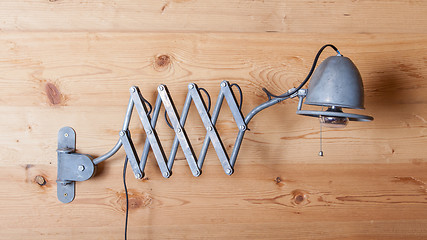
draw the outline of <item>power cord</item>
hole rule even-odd
[[[125,219],[124,235],[124,239],[127,240],[128,214],[129,216],[129,200],[128,191],[126,183],[126,172],[128,161],[128,159],[127,154],[124,161],[123,172],[123,182],[125,193],[126,200]],[[235,86],[238,89],[240,97],[240,102],[238,107],[240,111],[242,106],[243,100],[243,96],[242,91],[239,85],[234,83],[229,86],[231,87]],[[209,93],[203,88],[199,88],[199,90],[203,91],[206,95],[208,99],[207,113],[208,112],[209,114],[211,107],[211,99]],[[152,106],[147,100],[143,98],[143,100],[148,106],[149,110],[147,114],[148,115],[150,115],[152,111]],[[167,112],[165,110],[165,116],[164,116],[167,124],[172,130],[173,128],[169,121],[168,120]]]
[[[208,112],[209,114],[211,107],[211,99],[209,94],[206,89],[202,88],[199,88],[199,90],[203,91],[206,95],[208,99],[207,113]],[[173,129],[173,127],[169,121],[166,109],[164,115],[164,116],[166,123],[169,127],[169,128]],[[203,97],[202,100],[204,101]]]
[[[124,163],[123,172],[123,183],[125,191],[126,201],[125,218],[124,236],[124,239],[127,240],[127,234],[128,216],[129,203],[128,192],[126,182],[126,171],[127,167],[128,159],[127,155],[126,155]]]
[[[311,68],[308,74],[303,82],[296,88],[293,91],[287,92],[281,95],[275,95],[270,92],[265,88],[262,88],[262,89],[266,94],[268,98],[268,100],[271,100],[272,97],[277,98],[287,98],[292,95],[294,94],[304,86],[310,78],[313,73],[316,66],[319,58],[321,54],[326,47],[330,47],[334,49],[340,57],[341,55],[341,54],[337,48],[334,45],[330,44],[326,44],[319,50],[314,60]]]
[[[293,91],[287,92],[281,95],[275,95],[270,92],[265,88],[261,88],[266,94],[270,101],[272,97],[279,98],[288,98],[299,90],[305,85],[312,75],[317,64],[317,62],[321,54],[326,47],[331,47],[336,51],[338,55],[341,55],[339,51],[335,46],[331,44],[327,44],[322,47],[318,52],[314,60],[310,71],[303,82],[296,88]],[[127,240],[127,236],[128,214],[129,203],[128,192],[126,182],[126,171],[128,160],[127,155],[125,158],[123,170],[123,181],[125,192],[126,199],[125,222],[125,229],[124,227],[125,235],[125,240]],[[239,85],[234,83],[229,86],[231,87],[235,86],[238,89],[240,97],[239,109],[240,111],[242,106],[243,100],[243,96],[242,91]],[[201,90],[207,95],[208,99],[208,107],[207,111],[209,112],[211,107],[211,99],[209,93],[203,88],[198,88]],[[147,115],[150,115],[152,111],[152,106],[147,100],[143,99],[144,102],[148,105],[149,109]],[[173,127],[168,120],[167,113],[165,110],[165,119],[168,126],[173,130]]]
[[[126,202],[125,217],[124,237],[125,240],[127,240],[127,232],[129,209],[129,199],[127,186],[126,181],[126,172],[128,161],[128,159],[127,154],[125,157],[123,169],[123,182],[125,193]],[[142,98],[145,103],[146,104],[147,104],[149,109],[147,115],[149,117],[152,111],[152,105],[144,98]]]
[[[241,111],[243,100],[243,96],[242,91],[239,85],[235,83],[234,83],[230,85],[231,89],[233,86],[237,87],[237,88],[239,92],[240,98],[240,102],[238,107],[240,111]]]

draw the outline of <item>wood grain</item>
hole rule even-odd
[[[322,159],[322,163],[405,163],[413,161],[424,161],[426,137],[425,132],[427,114],[425,90],[426,58],[421,52],[427,52],[427,35],[410,35],[405,38],[394,35],[317,35],[315,40],[306,34],[133,34],[110,33],[98,34],[74,33],[11,33],[0,37],[2,55],[0,59],[0,107],[3,113],[0,130],[9,134],[0,136],[0,152],[4,157],[2,165],[29,162],[20,155],[23,148],[31,156],[49,156],[49,160],[43,158],[31,159],[33,163],[55,162],[56,134],[60,127],[70,125],[76,129],[79,150],[98,156],[104,153],[116,141],[129,96],[128,90],[131,85],[139,85],[145,97],[154,104],[157,84],[166,83],[179,110],[184,102],[188,83],[195,82],[209,91],[215,101],[221,80],[226,79],[240,84],[244,94],[243,114],[247,114],[251,109],[267,99],[260,88],[266,87],[278,93],[297,85],[304,77],[311,64],[314,54],[322,43],[334,41],[344,54],[352,58],[359,68],[364,79],[366,98],[366,114],[371,114],[377,119],[370,123],[352,123],[343,130],[324,129],[325,151],[328,156]],[[296,116],[296,100],[290,100],[269,109],[255,117],[245,138],[240,164],[253,163],[263,156],[267,164],[282,161],[285,156],[287,162],[317,162],[319,127],[316,119]],[[220,116],[218,127],[226,146],[231,150],[237,131],[226,109]],[[192,110],[187,124],[194,127],[188,129],[190,138],[198,151],[201,147],[204,135],[204,129],[197,114]],[[168,149],[173,135],[161,120],[158,126],[160,136]],[[145,137],[139,123],[134,119],[131,126],[139,145]],[[168,56],[167,65],[159,66],[157,60],[163,56]],[[323,57],[333,53],[329,50]]]
[[[117,239],[123,237],[124,197],[121,176],[124,154],[123,150],[99,167],[97,174],[93,179],[77,184],[76,201],[65,205],[56,200],[56,140],[58,128],[68,125],[77,130],[77,147],[80,152],[99,156],[108,150],[117,140],[129,95],[128,88],[137,84],[148,101],[154,102],[157,84],[166,83],[179,110],[183,104],[188,83],[193,82],[207,89],[215,101],[221,80],[225,79],[240,84],[244,93],[243,113],[247,114],[251,109],[267,99],[260,88],[266,87],[279,94],[299,83],[304,78],[318,48],[331,41],[356,63],[364,79],[366,99],[364,114],[373,114],[375,121],[368,123],[351,123],[346,129],[324,129],[324,158],[317,157],[319,128],[317,119],[296,116],[296,100],[286,101],[257,115],[250,124],[251,130],[245,137],[236,167],[236,173],[231,177],[225,176],[213,149],[209,150],[201,178],[193,178],[180,149],[171,180],[162,178],[151,155],[147,167],[147,179],[138,182],[128,173],[131,200],[130,233],[131,239],[233,238],[284,239],[422,239],[427,237],[426,144],[427,115],[426,72],[427,34],[312,34],[264,33],[170,33],[2,32],[0,38],[0,144],[0,239]],[[218,127],[226,147],[230,152],[237,131],[228,111],[221,112]],[[190,140],[199,152],[205,133],[198,115],[191,111],[188,120]],[[158,125],[160,137],[168,152],[174,135],[161,120]],[[136,117],[131,124],[132,135],[140,151],[145,136]],[[46,180],[46,185],[39,186],[41,176]],[[322,58],[334,53],[328,50]]]
[[[0,30],[5,31],[114,31],[176,32],[189,31],[214,32],[257,32],[320,33],[426,33],[427,12],[427,2],[420,0],[396,0],[392,1],[372,0],[317,1],[309,0],[236,0],[232,1],[222,0],[166,0],[162,1],[152,0],[100,0],[92,1],[70,0],[23,0],[19,1],[3,0],[0,4]]]
[[[420,239],[427,238],[425,212],[427,207],[425,170],[427,164],[370,164],[368,168],[362,164],[296,164],[279,163],[271,165],[261,164],[242,165],[231,178],[226,176],[219,167],[208,167],[200,178],[189,177],[189,169],[183,165],[175,166],[173,179],[163,179],[153,166],[149,166],[150,176],[139,182],[128,173],[130,196],[130,239],[230,238],[309,239],[402,239]],[[103,238],[120,239],[123,233],[124,205],[124,194],[121,182],[121,169],[110,164],[103,164],[101,173],[91,180],[77,184],[77,199],[71,204],[60,204],[56,198],[56,169],[53,165],[29,165],[10,168],[0,167],[2,184],[0,200],[3,238],[25,239],[29,238],[52,239],[69,239],[79,237],[91,239]],[[42,187],[34,181],[36,176],[43,176],[48,182]]]

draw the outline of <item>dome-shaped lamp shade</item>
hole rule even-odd
[[[357,68],[349,58],[341,56],[330,56],[318,66],[310,80],[308,88],[308,92],[306,97],[305,104],[324,106],[333,106],[345,108],[360,109],[364,109],[364,91],[361,76]]]
[[[318,66],[310,80],[306,97],[305,104],[321,106],[327,107],[327,111],[298,110],[297,114],[315,117],[318,117],[326,119],[332,124],[345,126],[344,118],[353,121],[370,121],[374,119],[369,116],[347,113],[342,112],[342,108],[360,109],[364,109],[364,90],[361,76],[357,68],[349,58],[341,56],[330,56]]]

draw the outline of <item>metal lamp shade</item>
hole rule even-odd
[[[345,108],[360,109],[364,109],[364,91],[361,76],[357,68],[349,58],[341,56],[330,56],[320,64],[315,71],[309,83],[307,96],[306,97],[305,104],[322,106],[333,106]]]
[[[296,114],[315,117],[327,116],[328,117],[347,118],[351,121],[369,121],[373,120],[373,117],[369,116],[342,112],[341,108],[364,109],[364,90],[361,76],[357,68],[349,58],[341,56],[330,56],[320,64],[315,71],[309,83],[305,104],[336,108],[338,111],[322,111],[298,110]]]

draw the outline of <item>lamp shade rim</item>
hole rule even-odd
[[[374,118],[370,116],[357,114],[347,113],[340,112],[320,111],[302,110],[298,110],[296,113],[300,115],[315,117],[325,116],[336,117],[345,117],[349,119],[351,121],[372,121]]]
[[[343,108],[354,109],[358,109],[363,110],[365,109],[364,106],[359,106],[349,105],[337,103],[333,103],[327,102],[329,103],[315,102],[309,102],[305,101],[304,104],[318,106],[326,106],[324,107],[334,106]]]

